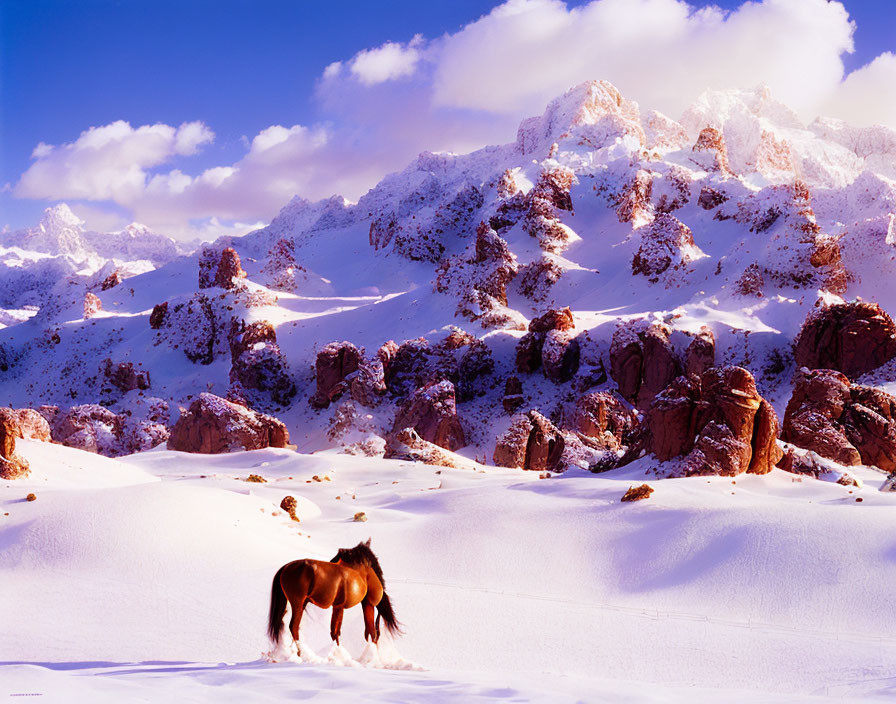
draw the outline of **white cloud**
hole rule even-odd
[[[756,0],[728,12],[713,6],[698,8],[681,0],[597,0],[572,8],[559,0],[510,0],[452,34],[428,40],[418,35],[407,43],[389,42],[327,65],[313,95],[327,122],[317,125],[270,126],[241,141],[245,150],[240,160],[190,174],[174,159],[196,153],[215,136],[202,122],[134,127],[121,121],[87,130],[69,144],[36,146],[32,163],[14,188],[17,197],[109,201],[133,213],[133,218],[174,235],[191,236],[201,221],[204,235],[215,228],[270,219],[294,194],[313,199],[340,193],[355,200],[387,172],[402,168],[422,150],[468,151],[484,145],[512,141],[521,118],[541,113],[546,103],[580,81],[604,77],[617,85],[625,96],[676,117],[707,88],[750,88],[767,83],[774,96],[799,111],[807,121],[822,113],[860,123],[880,122],[896,128],[896,56],[887,53],[845,77],[842,56],[852,51],[854,27],[841,3],[824,0]]]
[[[812,112],[842,78],[841,54],[852,49],[852,27],[842,5],[821,0],[767,0],[745,4],[729,14],[712,7],[699,10],[680,0],[600,0],[572,9],[557,0],[512,0],[443,41],[434,60],[433,101],[436,105],[502,112],[539,112],[547,101],[567,87],[592,78],[607,78],[627,96],[676,116],[706,88],[752,87],[763,82],[797,110]]]
[[[408,45],[391,42],[387,42],[379,47],[361,51],[350,61],[350,71],[363,85],[372,85],[413,75],[420,57],[419,47],[423,40],[422,35],[416,35]],[[328,70],[331,77],[338,73],[338,69],[331,71],[332,64],[323,72],[326,78]]]
[[[881,124],[896,128],[896,54],[889,52],[882,54],[866,65],[849,74],[834,95],[827,106],[826,113],[840,117],[858,126]]]
[[[127,122],[119,120],[104,126],[91,128],[85,131],[73,142],[57,146],[40,143],[33,152],[34,163],[21,177],[15,188],[15,195],[28,198],[106,200],[125,204],[139,197],[145,186],[148,169],[160,165],[175,156],[192,154],[203,144],[211,141],[215,137],[209,128],[198,122],[184,123],[178,128],[162,124],[146,125],[134,128]]]

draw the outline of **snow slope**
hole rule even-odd
[[[380,700],[509,701],[805,701],[810,694],[857,700],[896,694],[896,639],[885,587],[896,576],[894,495],[877,491],[883,476],[866,470],[862,490],[798,479],[777,470],[767,477],[660,479],[649,502],[621,505],[619,496],[644,474],[642,464],[602,475],[571,472],[545,481],[533,473],[491,468],[452,470],[397,462],[273,449],[205,458],[158,450],[114,461],[61,446],[19,441],[34,470],[32,477],[0,486],[3,528],[0,540],[3,638],[0,642],[0,691],[45,693],[51,701],[135,698],[210,701],[213,697],[274,699],[300,691],[328,702],[331,694]],[[322,658],[321,664],[267,664],[264,626],[272,576],[281,563],[302,557],[322,558],[368,537],[381,560],[389,592],[407,634],[392,643],[386,636],[373,665],[360,665],[374,654],[364,648],[360,613],[347,612],[341,650],[329,648],[328,615],[311,606],[303,625],[304,648]],[[285,494],[297,496],[300,524],[293,523],[277,506]],[[261,473],[268,483],[246,483],[247,473]],[[374,674],[378,666],[420,669]],[[364,524],[350,520],[361,509],[369,516]]]

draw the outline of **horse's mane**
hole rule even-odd
[[[331,560],[331,562],[336,562],[341,561],[347,565],[366,565],[372,568],[383,586],[385,588],[385,583],[381,567],[376,556],[370,548],[370,539],[365,542],[361,542],[356,546],[352,548],[341,548]]]

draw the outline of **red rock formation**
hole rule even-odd
[[[543,334],[529,332],[521,337],[516,346],[516,370],[522,373],[531,373],[540,368],[542,359]]]
[[[715,340],[713,332],[707,326],[702,326],[700,330],[693,338],[686,349],[684,371],[688,374],[702,375],[705,370],[715,365]]]
[[[896,398],[876,389],[851,384],[846,376],[836,371],[825,369],[815,370],[801,369],[795,377],[793,394],[786,409],[782,439],[793,444],[844,465],[869,464],[890,472],[896,468]]]
[[[215,278],[216,285],[222,288],[231,289],[236,286],[236,280],[247,277],[246,272],[242,269],[239,256],[233,248],[227,247],[222,252]]]
[[[746,472],[762,474],[771,470],[782,456],[777,444],[777,419],[773,409],[757,392],[752,375],[740,366],[711,367],[702,376],[679,377],[656,397],[647,411],[641,449],[652,452],[661,462],[681,457],[676,473],[686,475],[718,474],[728,476]]]
[[[718,129],[711,127],[705,127],[701,132],[697,140],[692,149],[694,153],[706,152],[711,156],[706,165],[709,170],[716,171],[727,174],[731,173],[728,160],[727,149],[724,138]]]
[[[168,302],[166,301],[155,305],[150,315],[149,321],[151,329],[159,329],[164,325],[168,312]]]
[[[522,384],[518,377],[512,376],[507,378],[504,389],[504,395],[502,399],[502,405],[506,413],[511,414],[524,404],[525,401]]]
[[[121,362],[114,365],[111,359],[105,359],[103,365],[103,373],[106,379],[114,386],[124,393],[137,389],[142,390],[147,390],[150,386],[150,376],[148,371],[135,369],[133,362]]]
[[[574,329],[574,320],[570,309],[566,307],[561,309],[550,309],[542,315],[533,319],[529,323],[528,328],[529,332],[543,333],[552,330],[568,331]]]
[[[319,409],[326,408],[330,403],[339,398],[348,387],[347,377],[358,370],[363,360],[361,352],[349,341],[329,343],[318,353],[315,366],[317,387],[316,393],[311,400],[312,405]]]
[[[122,417],[102,406],[95,404],[83,404],[64,411],[49,414],[53,440],[67,446],[112,457],[125,454],[122,446],[124,423]],[[40,409],[43,416],[46,407]]]
[[[231,452],[243,449],[250,450],[268,447],[286,447],[289,440],[288,432],[284,424],[276,418],[256,412],[209,393],[202,393],[192,403],[188,410],[184,411],[172,430],[168,442],[168,449],[186,452],[212,454]]]
[[[705,210],[711,210],[728,201],[729,197],[722,192],[709,186],[704,186],[701,190],[698,200],[698,205]]]
[[[498,438],[492,459],[497,466],[516,467],[528,470],[545,471],[555,471],[559,469],[565,443],[562,434],[549,420],[532,409],[526,414],[517,416],[507,431]]]
[[[756,262],[749,264],[735,284],[735,289],[738,294],[745,296],[751,296],[762,297],[765,284],[762,268]]]
[[[94,318],[98,312],[102,311],[102,303],[98,296],[90,292],[86,292],[84,297],[83,306],[83,315],[84,319]]]
[[[642,274],[653,280],[671,267],[678,268],[692,260],[688,248],[694,249],[695,245],[692,233],[689,227],[669,213],[658,213],[653,222],[638,229],[641,237],[641,243],[632,261],[633,274]]]
[[[621,395],[639,408],[646,408],[656,394],[667,386],[682,373],[682,366],[670,341],[671,328],[661,323],[654,322],[648,326],[621,325],[613,334],[610,350],[610,375],[616,381]]]
[[[27,439],[32,439],[45,442],[51,442],[51,432],[49,423],[39,411],[29,408],[19,409],[5,408],[0,408],[0,417],[11,427],[18,438]]]
[[[626,440],[638,423],[637,416],[621,401],[614,394],[607,392],[593,392],[580,397],[573,407],[564,412],[563,425],[564,429],[577,434],[588,446],[603,449],[616,450],[626,444]]]
[[[214,246],[206,245],[199,254],[199,288],[202,289],[216,286],[227,289],[234,289],[238,279],[246,278],[246,272],[242,269],[239,256],[235,250],[229,247],[219,252]]]
[[[564,383],[573,378],[579,368],[580,362],[580,346],[578,340],[568,332],[555,329],[545,333],[542,348],[542,369],[545,377],[556,383]]]
[[[234,320],[229,335],[232,364],[230,375],[231,382],[240,385],[242,389],[259,391],[268,395],[275,404],[286,405],[295,395],[297,390],[286,361],[277,343],[276,332],[272,324],[267,321],[258,321],[250,323]]]
[[[429,465],[456,468],[472,466],[472,463],[466,463],[458,457],[447,452],[442,448],[434,443],[425,440],[412,428],[408,427],[389,434],[386,439],[384,459],[394,459],[417,462]]]
[[[122,278],[120,272],[116,270],[114,271],[105,278],[101,284],[101,290],[105,291],[110,289],[118,285],[122,282]]]
[[[463,428],[457,415],[454,386],[448,379],[418,389],[406,402],[396,416],[393,428],[393,433],[408,427],[413,429],[425,440],[452,451],[462,448],[467,444]]]
[[[491,350],[487,344],[481,340],[473,339],[467,346],[458,363],[456,387],[458,400],[467,401],[485,394],[488,389],[489,379],[495,367]]]
[[[563,273],[563,269],[550,256],[545,254],[540,258],[519,268],[519,289],[523,295],[535,301],[543,301],[548,295],[552,286],[559,281]]]
[[[11,480],[27,476],[30,472],[29,463],[15,453],[16,438],[19,434],[19,429],[16,423],[4,415],[0,415],[0,480]]]
[[[814,309],[809,314],[795,343],[794,358],[797,366],[812,369],[834,369],[854,378],[872,370],[896,357],[896,326],[890,316],[875,303],[855,302]]]
[[[620,222],[633,222],[649,215],[652,191],[653,177],[649,172],[640,169],[632,179],[612,201]]]

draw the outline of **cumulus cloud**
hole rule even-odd
[[[73,142],[57,146],[40,143],[33,151],[34,162],[19,180],[14,191],[17,196],[29,198],[109,200],[125,204],[139,196],[145,187],[148,169],[164,163],[176,155],[194,154],[200,146],[215,139],[213,132],[201,122],[184,123],[178,128],[164,124],[144,125],[135,129],[127,122],[120,120],[107,125],[86,130]]]
[[[350,61],[349,68],[352,75],[365,85],[372,85],[412,75],[420,58],[419,46],[423,43],[423,35],[416,35],[408,45],[391,42],[387,42],[379,47],[361,51]],[[334,72],[328,67],[332,76]]]
[[[423,150],[468,151],[484,145],[512,141],[520,119],[542,112],[546,103],[580,81],[605,77],[643,106],[677,117],[706,89],[770,87],[774,96],[798,111],[807,122],[820,113],[862,124],[877,122],[896,128],[896,55],[886,54],[846,76],[842,57],[853,50],[854,26],[842,4],[825,0],[752,0],[730,11],[676,0],[596,0],[571,8],[560,0],[509,0],[450,35],[427,39],[418,35],[406,43],[388,42],[327,65],[312,96],[325,121],[317,125],[269,126],[245,141],[242,159],[194,173],[175,161],[203,149],[215,136],[205,124],[131,126],[123,121],[85,131],[71,144],[36,146],[32,164],[14,187],[18,197],[107,201],[127,209],[138,219],[178,235],[270,219],[294,194],[313,199],[339,193],[354,200],[386,173],[401,168]]]

